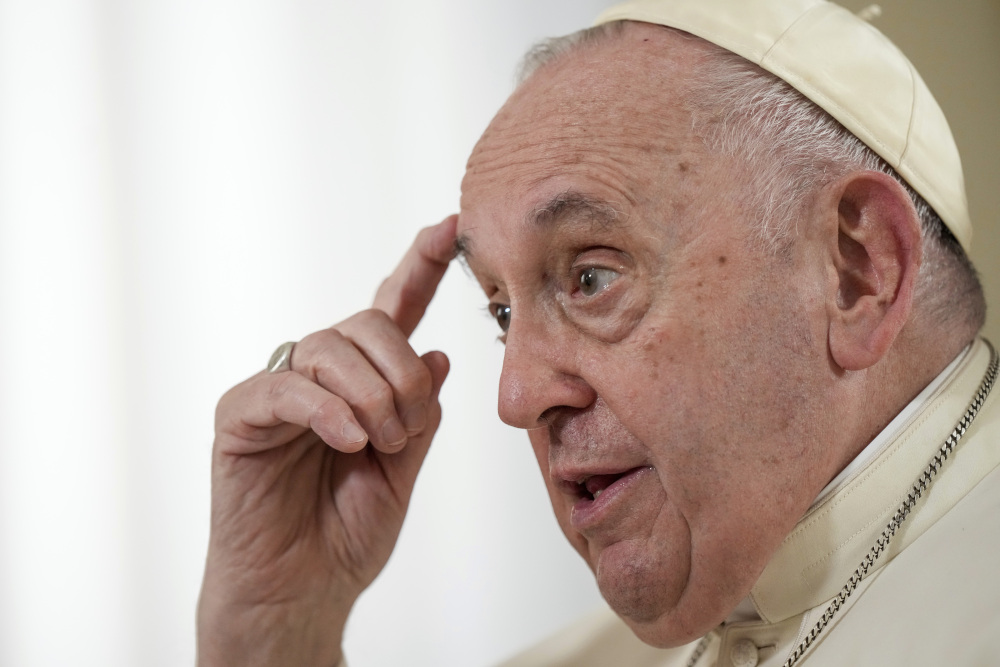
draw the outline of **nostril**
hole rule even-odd
[[[560,407],[551,407],[542,412],[538,419],[539,423],[543,426],[548,427],[553,425],[557,418]]]

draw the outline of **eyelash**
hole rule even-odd
[[[610,287],[621,275],[618,270],[592,264],[577,266],[572,270],[573,286],[571,293],[582,292],[582,282],[587,272],[606,272],[615,274],[605,285],[592,294],[588,295],[584,294],[584,298],[595,298]],[[502,331],[497,338],[502,343],[506,343],[507,330],[500,320],[500,309],[506,309],[507,327],[509,329],[511,313],[509,305],[497,302],[491,302],[482,308],[483,313],[499,325]]]
[[[483,314],[499,326],[501,326],[501,332],[496,339],[502,343],[506,343],[506,337],[507,331],[503,329],[497,317],[497,308],[506,308],[508,311],[508,319],[510,316],[509,311],[510,307],[508,305],[495,302],[492,302],[482,307]]]

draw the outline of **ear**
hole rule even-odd
[[[888,175],[873,171],[856,171],[833,183],[828,199],[831,223],[836,206],[836,234],[830,225],[829,245],[835,282],[827,297],[827,310],[829,318],[829,346],[834,363],[846,370],[859,370],[873,366],[883,358],[896,340],[909,317],[916,280],[922,258],[922,238],[918,216],[910,198],[901,185]]]

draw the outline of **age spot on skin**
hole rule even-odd
[[[651,352],[659,348],[663,341],[663,337],[661,331],[656,328],[651,328],[647,330],[642,338],[642,347],[645,353]],[[654,363],[657,363],[654,359]]]

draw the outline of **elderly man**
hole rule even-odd
[[[440,351],[418,357],[407,342],[456,249],[481,284],[506,344],[499,394],[500,418],[527,430],[562,530],[591,568],[616,618],[595,618],[514,660],[517,665],[695,665],[996,664],[1000,587],[994,555],[1000,547],[1000,408],[994,391],[997,356],[977,335],[986,313],[982,291],[964,252],[970,233],[958,156],[940,110],[904,57],[864,21],[823,0],[638,0],[607,12],[597,28],[549,43],[530,54],[523,81],[487,129],[468,162],[459,214],[423,231],[395,273],[380,288],[373,309],[279,349],[269,369],[232,389],[219,404],[213,474],[212,536],[199,612],[200,664],[337,665],[344,625],[354,601],[385,564],[398,534],[417,473],[441,417],[437,396],[449,367]]]

